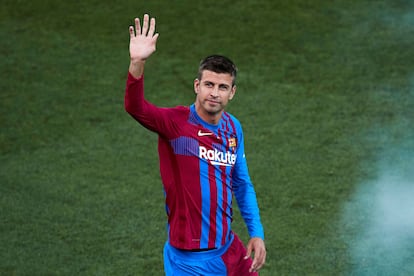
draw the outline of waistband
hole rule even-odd
[[[170,245],[168,241],[166,242],[165,247],[166,249],[171,251],[176,257],[184,259],[195,259],[193,260],[207,259],[217,257],[222,255],[227,251],[234,239],[234,234],[232,233],[230,238],[222,247],[205,251],[197,251],[183,250],[176,248],[171,245]]]

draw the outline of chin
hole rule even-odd
[[[211,105],[210,103],[206,103],[204,106],[204,110],[208,113],[211,114],[215,114],[220,113],[223,109],[221,105],[219,104],[215,104]]]
[[[207,109],[207,112],[212,115],[215,115],[221,112],[223,110],[221,109]]]

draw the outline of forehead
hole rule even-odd
[[[232,85],[233,77],[228,73],[218,73],[208,70],[204,70],[202,73],[200,82],[201,81],[204,82],[208,81],[216,84],[226,84],[231,86]]]

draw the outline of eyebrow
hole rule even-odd
[[[227,84],[219,84],[219,87],[230,88],[231,86]]]
[[[217,85],[219,85],[219,87],[224,87],[228,88],[232,86],[224,83],[222,83]],[[211,84],[215,85],[216,83],[213,82],[208,80],[203,81],[204,84]]]

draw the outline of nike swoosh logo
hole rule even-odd
[[[199,136],[209,136],[214,134],[210,132],[202,132],[200,129],[197,134]]]

